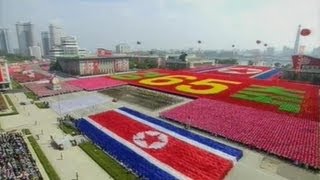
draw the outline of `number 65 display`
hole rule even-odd
[[[197,81],[194,81],[198,79],[197,78],[193,76],[185,75],[171,75],[169,76],[159,77],[147,79],[140,80],[139,83],[147,85],[156,86],[166,86],[178,84],[183,82],[187,80],[192,82],[185,84],[178,85],[174,88],[177,90],[183,92],[195,94],[200,94],[205,95],[212,94],[216,94],[226,90],[229,87],[225,84],[241,84],[241,82],[229,81],[226,80],[212,79],[211,78]],[[209,88],[203,88],[203,86],[207,86]],[[201,86],[201,89],[198,88]]]

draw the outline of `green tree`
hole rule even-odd
[[[281,67],[281,63],[277,62],[273,65],[278,68]]]
[[[233,64],[238,64],[237,60],[235,59],[218,59],[214,61],[217,63],[215,64],[230,64],[235,65]]]
[[[0,51],[0,56],[4,56],[7,61],[10,62],[19,62],[27,60],[31,60],[35,57],[30,56],[26,56],[17,54],[5,53],[4,51]]]

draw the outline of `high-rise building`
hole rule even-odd
[[[31,46],[29,47],[30,55],[31,56],[33,56],[37,59],[41,59],[42,55],[41,54],[41,50],[40,46]]]
[[[318,47],[313,49],[312,51],[312,55],[318,58],[320,58],[320,46]]]
[[[50,47],[49,32],[45,31],[43,32],[41,32],[41,37],[42,45],[43,55],[46,57],[50,56],[49,55]]]
[[[266,50],[266,55],[271,56],[273,56],[275,53],[275,48],[273,47],[268,47]]]
[[[8,33],[8,29],[2,28],[0,30],[0,51],[3,51],[5,53],[9,53],[11,52],[10,48],[9,39]]]
[[[65,55],[67,56],[78,55],[79,48],[78,43],[76,37],[72,36],[65,36],[67,37],[62,37],[61,40],[61,46],[63,50],[64,54]]]
[[[282,50],[282,56],[292,56],[293,55],[295,50],[286,46],[284,46]],[[298,49],[297,52],[299,51]]]
[[[63,33],[62,28],[56,25],[52,24],[49,25],[50,42],[50,49],[57,47],[61,45],[61,37],[63,37]]]
[[[72,36],[61,37],[61,44],[60,46],[56,46],[50,49],[50,55],[52,59],[63,56],[66,57],[66,56],[69,57],[82,56],[86,55],[87,51],[79,48],[78,43],[76,37]]]
[[[30,55],[29,48],[35,45],[34,36],[34,25],[29,22],[25,23],[21,23],[19,21],[16,25],[17,36],[18,40],[19,49],[21,54],[26,55]]]
[[[130,48],[128,44],[122,43],[123,44],[118,44],[116,47],[116,53],[126,53],[130,52]]]

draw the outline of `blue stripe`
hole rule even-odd
[[[118,161],[125,165],[127,168],[131,169],[138,175],[142,177],[141,179],[169,180],[176,178],[166,172],[148,161],[143,157],[112,138],[99,129],[94,126],[90,123],[84,119],[79,119],[76,125],[79,130],[89,138],[96,144]]]
[[[176,133],[193,140],[213,148],[221,151],[232,156],[236,157],[237,161],[238,160],[243,156],[243,154],[242,150],[237,149],[218,142],[213,140],[196,134],[181,128],[172,125],[166,122],[157,119],[146,115],[134,110],[124,107],[119,108],[119,109],[130,114],[140,118],[146,121],[160,126]]]
[[[274,69],[270,71],[259,75],[253,78],[257,79],[264,80],[265,80],[270,78],[278,74],[279,74],[280,70],[278,69]]]

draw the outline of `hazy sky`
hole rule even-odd
[[[78,39],[80,46],[91,50],[97,47],[113,48],[116,44],[124,42],[137,49],[135,42],[138,40],[142,42],[141,48],[146,49],[156,48],[161,49],[175,49],[197,47],[197,40],[203,40],[202,49],[231,49],[231,45],[235,44],[239,49],[254,48],[258,46],[254,43],[258,39],[278,48],[284,45],[293,46],[298,24],[312,29],[313,35],[303,39],[303,43],[311,47],[320,45],[320,0],[0,0],[2,2],[0,11],[0,25],[10,28],[13,47],[17,45],[15,26],[16,21],[30,21],[35,24],[36,32],[36,39],[40,40],[40,31],[47,31],[49,23],[53,22],[61,25],[67,35],[75,35]]]

